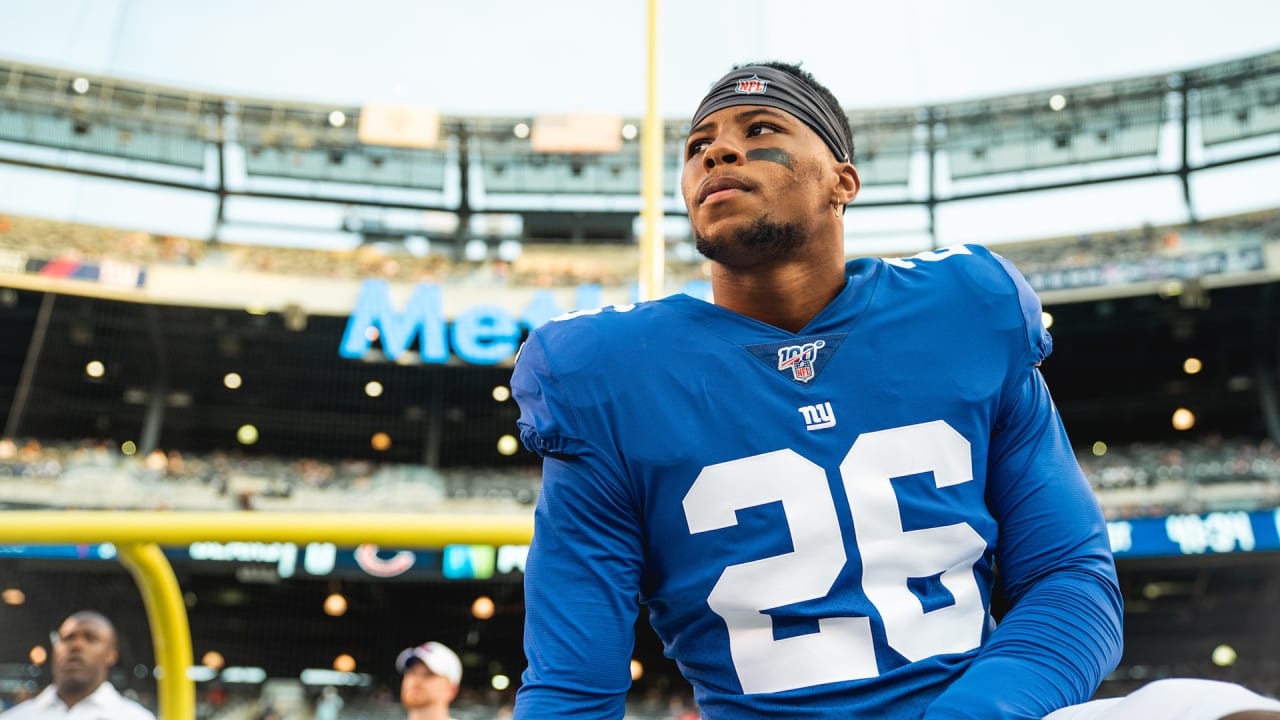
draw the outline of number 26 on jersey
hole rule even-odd
[[[764,610],[828,596],[848,559],[836,507],[823,468],[791,450],[780,450],[709,466],[702,471],[682,501],[691,534],[735,526],[737,510],[780,501],[793,547],[791,552],[728,566],[708,596],[708,606],[727,623],[731,656],[744,693],[772,693],[823,684],[875,677],[878,671],[870,617],[828,617],[819,620],[817,632],[775,640],[771,618]],[[838,468],[848,498],[855,542],[862,560],[862,590],[879,614],[889,646],[912,662],[939,654],[967,652],[979,646],[987,614],[973,570],[987,548],[984,539],[967,523],[904,531],[892,478],[931,471],[938,488],[973,481],[969,442],[945,422],[936,421],[863,434],[857,438]],[[937,576],[955,600],[950,606],[926,611],[908,586],[908,579]]]

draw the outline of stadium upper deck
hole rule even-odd
[[[414,107],[341,107],[217,95],[49,68],[0,63],[0,163],[143,183],[211,200],[206,237],[228,239],[240,229],[265,235],[293,222],[314,240],[353,246],[362,241],[424,242],[446,248],[457,258],[497,256],[506,242],[632,243],[636,232],[641,184],[638,121],[619,117],[453,117]],[[867,188],[853,210],[870,214],[890,206],[905,209],[906,225],[883,228],[882,235],[923,233],[923,247],[938,241],[938,208],[970,199],[1160,177],[1180,182],[1189,217],[1197,218],[1196,172],[1280,155],[1280,51],[1178,72],[921,107],[847,110],[855,135],[856,161]],[[677,188],[686,120],[667,119],[663,130],[664,188]],[[679,197],[672,191],[663,203],[670,221],[664,229],[670,251],[687,256],[688,231]],[[311,204],[307,223],[262,213],[263,203],[298,203]]]

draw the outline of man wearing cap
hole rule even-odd
[[[685,147],[681,187],[698,248],[711,262],[714,305],[684,295],[563,316],[536,328],[521,349],[512,379],[522,441],[545,459],[526,576],[525,670],[515,706],[518,720],[623,718],[639,601],[648,605],[650,622],[693,689],[706,720],[866,718],[947,720],[1172,718],[1207,719],[1280,706],[1233,684],[1164,680],[1121,700],[1085,703],[1121,657],[1121,600],[1104,520],[1037,368],[1052,347],[1035,294],[1011,263],[976,244],[942,248],[903,259],[844,259],[845,209],[861,188],[847,116],[831,92],[798,66],[771,62],[738,67],[716,82],[694,114]],[[997,626],[990,610],[997,562],[1010,609]]]
[[[108,672],[119,659],[116,632],[112,621],[97,612],[85,610],[74,613],[63,621],[53,638],[52,653],[53,683],[35,697],[0,714],[6,720],[44,720],[56,718],[75,720],[154,720],[153,714],[138,703],[122,696],[108,680]]]
[[[407,711],[407,720],[452,720],[449,715],[451,703],[458,693],[462,674],[462,664],[458,656],[450,649],[439,642],[431,641],[402,651],[396,659],[396,668],[402,675],[401,702]]]

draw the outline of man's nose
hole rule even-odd
[[[704,151],[704,165],[708,171],[718,164],[739,164],[743,158],[742,151],[731,143],[718,138]]]

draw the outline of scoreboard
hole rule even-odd
[[[1262,552],[1280,550],[1280,508],[1266,511],[1221,511],[1204,514],[1175,514],[1158,518],[1139,518],[1107,522],[1112,549],[1117,559]]]

